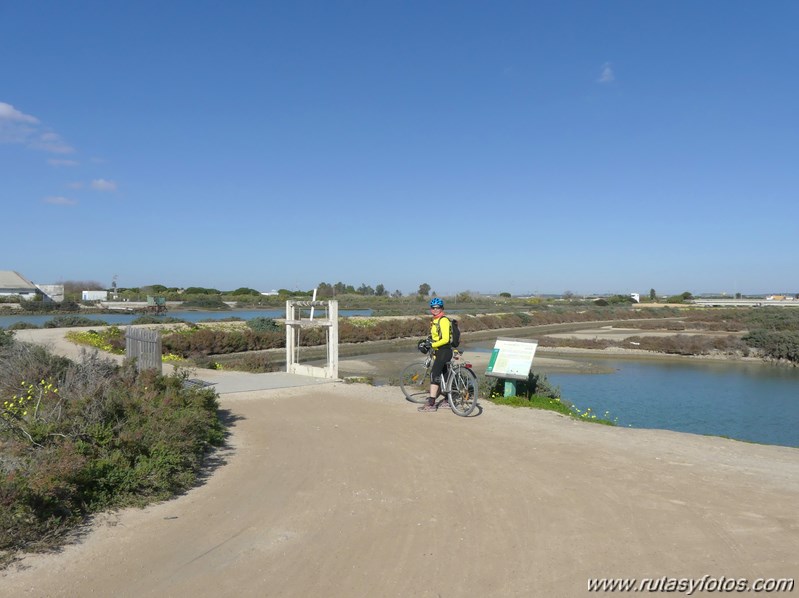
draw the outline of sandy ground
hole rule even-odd
[[[586,579],[596,577],[793,577],[797,572],[799,537],[799,450],[668,432],[612,428],[578,422],[549,413],[484,405],[478,416],[462,419],[447,411],[422,415],[394,388],[341,384],[228,395],[221,400],[232,427],[228,448],[218,455],[219,464],[202,485],[173,501],[100,518],[83,540],[58,554],[30,556],[0,578],[0,594],[15,596],[575,596],[586,594]]]
[[[732,577],[739,578],[795,577],[799,564],[799,450],[663,431],[614,428],[578,422],[552,413],[483,404],[473,417],[460,418],[448,411],[420,415],[395,387],[334,383],[320,386],[226,394],[220,400],[231,427],[227,447],[214,455],[205,481],[182,497],[141,510],[133,509],[99,517],[79,541],[57,554],[29,556],[0,574],[1,596],[177,596],[323,596],[327,597],[392,596],[586,596],[588,578]]]

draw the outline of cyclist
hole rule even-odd
[[[436,402],[440,389],[441,379],[444,369],[453,357],[453,351],[451,345],[451,324],[449,319],[444,316],[444,303],[440,298],[434,297],[429,304],[432,317],[430,336],[434,359],[431,371],[431,379],[430,394],[425,405],[417,409],[422,412],[433,412],[437,410]]]

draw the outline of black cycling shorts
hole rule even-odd
[[[440,385],[441,376],[447,363],[451,361],[453,354],[452,348],[449,344],[436,349],[434,361],[431,370],[431,383],[433,384]]]

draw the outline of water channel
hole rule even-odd
[[[640,428],[655,428],[700,434],[723,436],[752,442],[799,447],[799,368],[735,362],[723,363],[700,361],[696,363],[667,361],[603,360],[602,364],[611,366],[615,371],[609,374],[586,374],[554,373],[547,376],[551,383],[560,387],[562,396],[584,411],[589,407],[600,417],[609,412],[609,419],[616,419],[618,425]]]

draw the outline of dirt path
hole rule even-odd
[[[585,596],[588,577],[793,577],[797,573],[799,537],[799,450],[668,432],[612,428],[578,422],[553,414],[488,405],[478,417],[460,418],[448,412],[421,414],[394,388],[338,384],[227,395],[221,401],[232,426],[229,447],[219,455],[225,465],[214,469],[204,483],[180,498],[141,510],[129,510],[101,518],[80,544],[69,546],[61,554],[30,556],[0,577],[1,596],[194,596],[374,597],[379,596]]]
[[[799,449],[765,446],[671,432],[612,428],[581,423],[549,413],[485,405],[478,417],[459,418],[448,412],[420,415],[395,388],[335,383],[321,386],[225,394],[220,401],[232,428],[228,447],[219,452],[205,482],[180,498],[141,510],[129,510],[100,517],[80,541],[57,554],[30,556],[0,575],[0,596],[176,596],[328,596],[582,596],[590,577],[722,577],[745,578],[794,577],[799,567],[799,516]],[[19,331],[63,354],[76,358],[81,350],[63,340],[63,331]],[[350,359],[352,370],[393,367],[401,357],[395,354]]]

